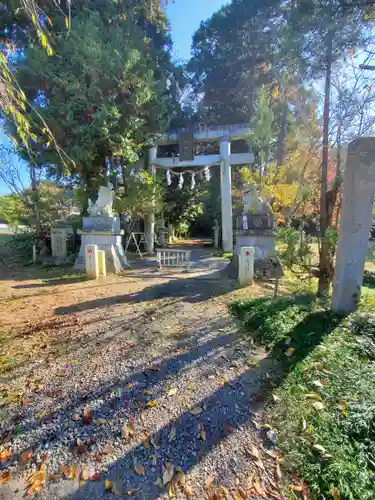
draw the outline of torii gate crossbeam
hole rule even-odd
[[[245,153],[231,154],[231,140],[247,139],[249,134],[249,129],[247,125],[234,125],[218,127],[210,127],[202,129],[198,129],[194,134],[194,140],[199,141],[220,141],[220,155],[201,155],[197,156],[191,161],[179,161],[179,158],[159,158],[157,155],[157,146],[161,145],[178,143],[178,131],[159,137],[156,142],[156,145],[150,148],[148,159],[150,171],[155,172],[155,167],[168,168],[179,168],[220,165],[221,183],[221,208],[222,230],[222,247],[224,252],[229,253],[233,253],[233,229],[232,206],[231,177],[231,165],[240,165],[252,163],[254,158],[251,152]],[[145,218],[145,231],[147,239],[149,243],[149,251],[153,253],[154,247],[154,214],[151,214]]]

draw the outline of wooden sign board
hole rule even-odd
[[[192,161],[194,158],[194,136],[192,132],[181,132],[179,135],[179,157],[180,161]]]

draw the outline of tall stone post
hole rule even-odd
[[[220,150],[221,160],[220,164],[221,182],[221,207],[222,229],[222,243],[223,251],[227,253],[233,253],[233,231],[232,208],[231,176],[231,166],[230,162],[231,146],[229,137],[223,137],[220,142]]]
[[[345,174],[342,204],[340,218],[339,240],[337,249],[335,273],[333,285],[332,308],[335,312],[345,313],[354,311],[359,301],[363,279],[365,260],[368,247],[368,235],[372,220],[372,211],[375,189],[375,137],[356,139],[349,144],[347,162]]]
[[[147,239],[147,251],[152,254],[154,250],[154,244],[155,222],[155,213],[153,212],[145,216],[144,221],[144,227],[145,235]],[[155,176],[156,168],[152,165],[156,162],[157,154],[157,148],[158,147],[154,146],[148,149],[148,160],[149,170],[152,175]]]

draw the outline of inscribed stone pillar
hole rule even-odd
[[[155,222],[155,213],[154,212],[147,214],[144,218],[144,229],[145,235],[147,239],[147,251],[152,254],[154,250],[154,244]],[[152,175],[155,176],[155,166],[152,165],[156,162],[157,152],[157,147],[154,146],[149,149],[148,154],[148,158],[149,170]]]
[[[230,162],[231,146],[230,141],[228,137],[222,137],[220,144],[220,152],[221,160],[220,164],[221,180],[221,206],[222,228],[222,241],[223,251],[226,253],[233,253],[233,232],[232,209],[231,175],[231,166]]]
[[[99,275],[98,250],[98,245],[85,245],[85,263],[86,273],[89,279],[99,279]]]
[[[347,162],[344,180],[343,197],[340,218],[339,238],[336,256],[336,263],[334,280],[333,284],[332,309],[337,312],[351,312],[355,310],[359,301],[363,277],[366,254],[368,247],[368,235],[372,220],[372,211],[375,188],[375,137],[356,139],[349,144]]]
[[[254,274],[254,259],[255,251],[254,247],[241,247],[240,252],[238,258],[238,281],[241,286],[245,286],[253,284]]]

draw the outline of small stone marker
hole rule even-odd
[[[85,245],[85,260],[86,272],[89,279],[98,279],[99,275],[98,249],[98,245]]]
[[[240,252],[238,258],[238,281],[241,286],[245,286],[253,284],[254,272],[254,257],[255,251],[254,247],[241,247]]]
[[[101,250],[99,250],[98,253],[98,260],[99,272],[100,276],[105,276],[107,275],[106,270],[106,255],[105,251]]]

